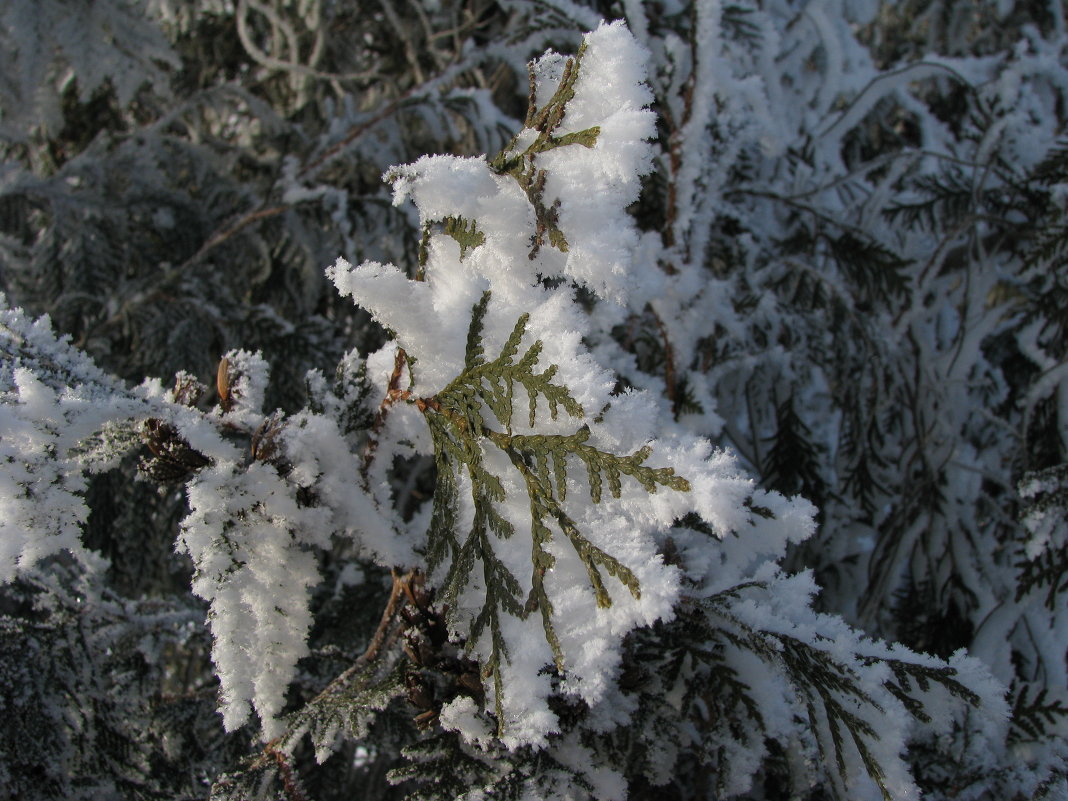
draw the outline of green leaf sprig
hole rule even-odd
[[[429,571],[448,563],[443,582],[442,602],[454,611],[464,589],[472,582],[476,564],[481,564],[485,601],[464,635],[470,650],[488,628],[492,653],[483,668],[483,677],[494,679],[497,722],[503,731],[503,689],[500,666],[509,657],[501,625],[502,613],[522,619],[537,610],[558,671],[564,670],[564,655],[552,620],[553,606],[544,582],[545,573],[553,568],[556,560],[547,548],[557,530],[567,538],[584,565],[599,606],[605,608],[612,604],[603,573],[616,579],[639,599],[639,579],[620,561],[588,540],[565,510],[568,459],[577,459],[585,465],[592,502],[600,503],[606,485],[612,497],[621,497],[623,475],[635,480],[650,493],[662,486],[688,492],[689,483],[670,468],[654,468],[643,464],[652,452],[647,446],[622,457],[588,445],[591,431],[585,424],[571,434],[513,434],[512,429],[517,384],[525,390],[527,423],[533,428],[539,413],[539,398],[548,408],[550,418],[556,420],[561,409],[573,418],[582,419],[585,411],[566,386],[555,382],[557,365],[537,371],[543,343],[536,341],[520,355],[520,346],[527,329],[528,315],[520,316],[496,359],[486,361],[482,333],[491,294],[487,291],[473,307],[463,372],[434,397],[411,401],[422,411],[432,434],[437,475],[426,554]],[[485,466],[486,447],[500,449],[522,478],[528,496],[533,544],[531,554],[531,591],[524,601],[519,580],[496,554],[496,543],[513,537],[514,525],[496,508],[506,499],[505,483]],[[467,471],[474,514],[470,529],[462,538],[457,530],[461,471]]]
[[[568,243],[558,224],[558,202],[547,205],[543,199],[547,172],[535,165],[537,155],[553,149],[577,144],[589,148],[593,148],[600,134],[600,126],[595,126],[558,136],[557,131],[565,115],[567,104],[573,99],[581,61],[586,47],[583,43],[575,57],[567,59],[557,90],[543,108],[538,109],[536,103],[536,79],[532,65],[529,73],[530,87],[528,108],[524,129],[537,131],[534,140],[521,151],[518,150],[519,134],[490,162],[490,166],[498,175],[511,175],[525,192],[535,211],[536,231],[532,239],[529,258],[534,259],[547,240],[551,246],[564,253],[568,252]]]

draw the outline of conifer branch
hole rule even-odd
[[[1048,691],[1045,687],[1035,691],[1029,691],[1027,684],[1015,688],[1012,707],[1012,723],[1009,739],[1014,742],[1036,742],[1049,735],[1050,731],[1068,719],[1068,707],[1062,698],[1048,699]]]
[[[587,46],[583,43],[575,57],[567,59],[557,90],[541,110],[536,107],[536,92],[531,89],[526,119],[526,128],[538,132],[533,141],[521,152],[517,152],[518,134],[509,145],[490,161],[490,166],[496,173],[513,177],[524,191],[535,212],[536,230],[532,237],[529,258],[533,261],[546,241],[560,252],[568,253],[568,243],[558,225],[558,202],[546,205],[544,195],[547,172],[536,167],[536,157],[541,153],[575,144],[590,148],[594,147],[600,134],[600,126],[595,126],[561,135],[556,134],[566,112],[567,104],[573,99],[581,60]],[[535,75],[531,72],[532,88]]]
[[[553,538],[553,525],[568,539],[585,568],[599,608],[613,604],[601,571],[618,580],[637,599],[641,590],[636,576],[623,563],[588,540],[565,510],[568,458],[575,457],[586,466],[591,500],[600,503],[604,484],[615,499],[622,494],[622,476],[629,476],[650,493],[662,486],[681,492],[689,491],[689,483],[670,468],[653,468],[644,464],[652,452],[648,445],[627,456],[617,456],[587,444],[592,432],[586,424],[570,435],[512,433],[515,385],[522,385],[528,397],[528,423],[532,428],[537,420],[537,398],[545,398],[551,419],[556,419],[561,408],[571,417],[582,418],[585,413],[565,385],[555,383],[556,365],[536,371],[543,344],[538,339],[519,356],[529,316],[521,314],[496,359],[486,361],[481,337],[491,294],[486,291],[472,309],[463,372],[433,397],[410,400],[422,411],[430,429],[438,472],[426,552],[428,569],[433,571],[449,560],[443,582],[445,602],[452,607],[468,583],[476,562],[481,562],[486,601],[466,632],[467,648],[472,648],[488,628],[490,635],[490,655],[483,669],[485,677],[494,680],[498,725],[503,727],[503,688],[500,681],[501,661],[509,659],[499,620],[503,613],[523,619],[536,610],[541,614],[545,637],[559,672],[564,670],[564,655],[553,621],[553,606],[543,579],[556,562],[546,547]],[[494,553],[494,542],[510,538],[515,528],[495,507],[506,499],[502,479],[485,469],[484,445],[491,444],[504,453],[523,480],[529,502],[532,541],[530,591],[525,603],[520,601],[520,583]],[[471,485],[472,525],[462,543],[456,535],[457,470],[465,469]],[[485,411],[486,407],[504,432],[490,426]]]

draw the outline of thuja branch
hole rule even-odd
[[[402,576],[395,569],[392,573],[392,582],[391,591],[377,627],[366,650],[348,669],[339,675],[310,702],[308,706],[313,706],[333,695],[348,689],[354,678],[379,656],[385,646],[396,642],[404,625],[399,619],[400,611],[412,592],[407,586],[416,577],[417,571],[409,571]]]
[[[584,43],[575,56],[567,60],[557,89],[545,106],[538,110],[536,103],[536,81],[532,66],[530,73],[530,92],[524,131],[517,135],[506,148],[490,161],[490,167],[499,174],[512,176],[524,191],[535,212],[536,230],[531,241],[530,259],[534,259],[547,239],[551,246],[562,252],[568,252],[568,243],[558,225],[558,203],[546,204],[544,198],[546,171],[535,166],[538,154],[557,148],[577,144],[590,148],[595,145],[600,134],[600,126],[595,126],[564,134],[557,133],[566,113],[568,103],[574,98],[581,60],[586,48]],[[521,137],[529,138],[532,131],[534,135],[532,141],[520,150]]]
[[[561,409],[570,417],[583,420],[585,412],[566,386],[556,382],[557,365],[538,371],[543,345],[538,339],[520,353],[529,317],[521,314],[497,357],[487,362],[481,334],[491,295],[487,291],[473,307],[463,372],[433,397],[416,398],[408,391],[397,391],[396,398],[412,404],[423,413],[432,437],[438,474],[426,549],[427,566],[432,572],[445,563],[443,600],[454,610],[478,563],[486,599],[464,633],[468,648],[474,648],[485,631],[489,633],[489,656],[483,668],[484,678],[493,678],[498,726],[503,722],[501,663],[508,658],[501,621],[503,615],[524,619],[539,610],[546,640],[558,670],[564,671],[564,655],[553,622],[553,605],[544,578],[557,562],[548,546],[557,531],[567,538],[586,571],[598,606],[605,609],[613,604],[603,573],[618,580],[637,599],[642,592],[637,576],[617,558],[588,539],[565,508],[569,462],[576,460],[584,465],[592,503],[601,503],[605,486],[614,498],[621,498],[624,476],[636,481],[646,492],[655,493],[659,487],[688,492],[690,484],[670,468],[645,465],[653,450],[647,446],[621,457],[588,444],[593,432],[586,423],[570,434],[513,434],[516,388],[521,386],[527,396],[526,422],[533,429],[539,419],[538,399],[545,400],[551,418],[556,420]],[[518,474],[527,496],[531,541],[530,592],[523,603],[520,582],[496,553],[497,543],[514,536],[515,527],[498,508],[507,498],[507,484],[487,466],[486,453],[491,446],[504,454]],[[472,520],[466,536],[458,533],[461,475],[468,479]],[[466,622],[452,618],[449,624],[462,628]]]
[[[397,646],[408,624],[403,612],[410,605],[416,605],[423,579],[421,571],[411,570],[402,574],[394,568],[390,592],[377,626],[366,649],[347,669],[337,676],[316,696],[291,717],[284,734],[267,744],[261,759],[268,759],[273,748],[288,754],[306,732],[311,731],[314,737],[317,729],[325,733],[330,741],[338,730],[366,728],[369,721],[395,697],[403,692],[403,678],[396,657],[400,650]]]

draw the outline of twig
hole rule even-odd
[[[668,185],[663,241],[666,247],[673,248],[677,243],[675,228],[678,216],[678,189],[677,180],[682,167],[682,149],[684,141],[684,133],[692,119],[698,67],[701,59],[697,47],[698,11],[696,5],[691,8],[692,26],[689,44],[691,69],[684,85],[682,118],[676,123],[667,102],[660,111],[670,131],[668,140],[669,164],[670,175]],[[688,252],[684,260],[689,261]]]
[[[290,209],[291,205],[279,205],[249,213],[242,217],[226,228],[218,230],[212,234],[196,253],[180,265],[167,272],[162,280],[169,278],[171,273],[179,273],[184,271],[187,267],[200,261],[206,253],[229,239],[252,223],[279,215]]]
[[[273,758],[278,767],[286,797],[290,801],[308,801],[308,797],[304,792],[295,769],[289,763],[284,753],[275,747],[275,740],[265,746],[264,753],[269,757]]]
[[[254,0],[240,0],[236,14],[237,30],[240,42],[251,58],[262,66],[271,70],[287,72],[297,76],[333,81],[364,81],[372,78],[377,74],[374,69],[351,73],[337,73],[323,72],[305,64],[277,58],[263,51],[252,40],[252,33],[249,29],[247,15],[250,8],[266,16],[270,22],[282,32],[295,58],[300,56],[295,32],[275,11]],[[322,45],[317,42],[310,60],[314,63],[319,60]]]
[[[389,645],[395,642],[405,624],[397,625],[397,617],[402,607],[415,597],[410,586],[422,577],[416,568],[402,575],[395,568],[391,571],[392,583],[389,597],[379,623],[366,650],[353,664],[329,683],[307,706],[313,706],[331,695],[339,692]],[[278,746],[293,733],[288,732],[265,744],[261,754],[250,764],[250,769],[264,768],[272,760],[277,766],[288,801],[308,801],[295,771],[288,761],[286,752]]]
[[[677,419],[679,415],[681,400],[678,395],[676,367],[673,347],[666,326],[650,302],[649,308],[655,320],[660,333],[664,349],[665,371],[664,377],[666,388],[666,394],[671,404],[673,417]]]
[[[395,113],[410,97],[414,93],[410,91],[388,105],[381,111],[369,119],[352,126],[347,134],[338,142],[328,148],[319,156],[307,164],[297,173],[298,177],[304,177],[335,156],[375,125]]]
[[[366,486],[369,472],[379,444],[379,436],[385,424],[390,408],[399,401],[407,400],[411,393],[406,390],[401,390],[399,385],[407,359],[406,351],[402,348],[398,348],[393,371],[390,377],[386,394],[379,406],[372,424],[369,430],[367,443],[364,450],[361,475]]]
[[[383,612],[378,626],[365,652],[348,668],[328,684],[307,706],[315,705],[330,695],[340,691],[352,678],[366,667],[368,663],[375,659],[385,646],[395,639],[394,624],[397,616],[412,594],[410,585],[419,574],[417,570],[410,570],[401,577],[396,569],[392,569],[392,585],[389,598]]]

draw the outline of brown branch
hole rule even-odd
[[[390,595],[377,628],[365,652],[347,669],[328,684],[307,706],[311,706],[340,691],[373,660],[374,660],[386,645],[395,642],[405,624],[402,620],[398,625],[397,618],[401,609],[413,595],[410,584],[421,579],[419,571],[413,569],[402,576],[393,568]],[[309,801],[300,786],[299,778],[287,759],[285,752],[277,747],[287,735],[283,735],[266,743],[260,756],[250,765],[250,769],[260,769],[272,760],[277,766],[287,798],[291,801]]]
[[[239,219],[227,228],[215,232],[194,255],[176,269],[181,271],[188,266],[197,262],[209,251],[226,241],[251,224],[260,220],[280,215],[291,208],[289,205],[279,205],[249,213]]]
[[[308,801],[308,797],[304,792],[295,769],[289,763],[284,753],[275,747],[275,740],[265,746],[264,751],[265,755],[273,759],[278,767],[286,797],[290,801]]]
[[[78,343],[81,347],[100,332],[120,322],[131,309],[145,302],[168,297],[165,288],[173,281],[179,278],[193,265],[199,262],[209,252],[254,222],[280,215],[292,207],[285,205],[271,207],[248,213],[226,228],[217,229],[194,254],[180,264],[166,270],[152,282],[154,288],[150,291],[139,291],[134,293],[121,304],[117,311],[85,333]]]
[[[182,273],[189,267],[199,262],[207,253],[228,240],[253,223],[280,215],[292,208],[293,204],[284,204],[269,207],[245,214],[227,227],[221,227],[215,231],[195,253],[181,264],[167,271],[156,283],[163,284]],[[371,127],[395,112],[405,98],[401,98],[370,119],[352,127],[346,137],[297,172],[299,177],[303,177],[331,158],[358,138]]]
[[[405,623],[396,624],[396,619],[401,609],[407,602],[412,593],[410,583],[419,580],[419,570],[411,570],[401,576],[395,567],[391,572],[392,578],[392,585],[389,598],[381,616],[380,621],[365,652],[348,668],[328,684],[308,705],[314,705],[345,687],[350,679],[364,669],[366,665],[377,657],[384,647],[395,641]]]
[[[357,124],[353,125],[344,137],[306,165],[297,173],[298,177],[305,177],[327,162],[332,159],[375,125],[395,113],[410,97],[413,92],[409,91],[388,105],[380,112],[369,119]]]
[[[665,247],[670,248],[675,245],[675,234],[674,229],[678,214],[678,190],[676,181],[681,165],[681,131],[675,126],[673,116],[665,103],[660,113],[670,131],[668,138],[669,171],[665,215],[665,223],[663,227],[663,239]]]
[[[406,351],[402,348],[398,348],[392,373],[389,380],[386,394],[379,406],[368,434],[368,440],[364,450],[361,475],[366,486],[369,472],[379,444],[379,436],[385,424],[390,409],[397,402],[407,400],[412,396],[408,390],[400,390],[400,382],[407,359]]]
[[[208,252],[229,239],[248,226],[261,220],[277,216],[292,208],[292,203],[270,207],[246,214],[238,219],[228,227],[216,230],[193,256],[163,276],[163,281],[170,277],[170,273],[181,273],[188,267],[200,261]],[[298,177],[304,177],[356,140],[371,127],[394,113],[405,98],[401,97],[372,118],[352,127],[346,136],[304,167],[297,173]]]
[[[316,696],[306,706],[316,705],[328,697],[345,689],[353,678],[358,675],[383,651],[396,642],[406,625],[406,621],[397,619],[402,608],[409,602],[414,602],[415,594],[411,585],[423,582],[422,573],[416,568],[401,575],[395,567],[391,572],[392,584],[389,597],[377,627],[366,650],[355,661],[352,665],[336,677]],[[300,789],[282,751],[277,746],[293,732],[289,732],[266,743],[260,756],[250,766],[250,770],[264,767],[269,759],[277,763],[291,801],[308,801],[301,793]]]
[[[368,647],[358,661],[368,662],[376,658],[383,646],[390,638],[388,634],[393,620],[412,594],[410,584],[416,579],[419,574],[417,570],[410,570],[403,576],[398,575],[398,571],[394,568],[391,572],[392,582],[390,597],[384,610],[378,626]]]
[[[649,309],[655,320],[660,333],[664,349],[666,395],[671,403],[673,416],[676,420],[679,415],[681,400],[678,394],[678,386],[674,352],[666,327],[654,308],[649,304]]]

